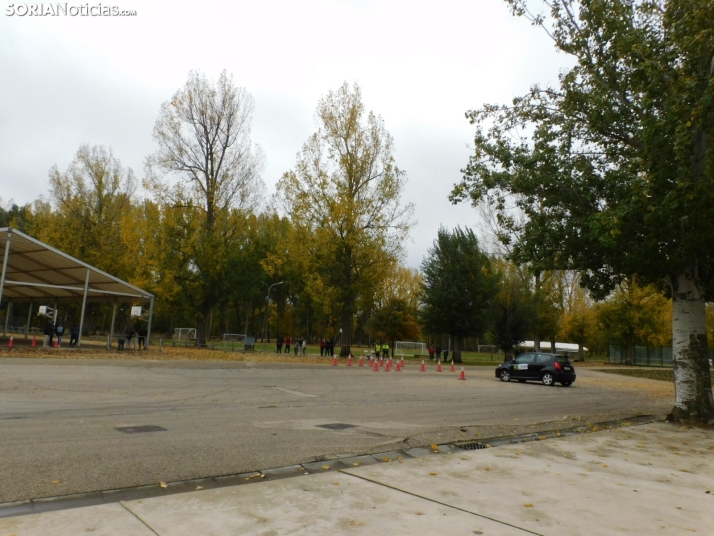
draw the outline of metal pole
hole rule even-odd
[[[4,289],[4,285],[6,278],[7,268],[11,241],[11,237],[12,231],[8,229],[8,235],[5,250],[2,271],[0,278],[0,308],[2,305],[2,300]],[[3,336],[5,335],[3,332]]]
[[[116,298],[113,305],[112,313],[110,329],[110,332],[107,345],[107,349],[111,348],[113,340],[115,320],[117,305]]]
[[[150,298],[149,319],[148,317],[147,334],[144,349],[147,349],[150,344],[153,313],[154,303],[154,297]]]
[[[31,299],[29,307],[26,326],[25,331],[25,339],[27,339],[29,334],[30,325],[33,306],[33,300]]]
[[[53,316],[53,323],[55,326],[57,322],[58,310],[58,300],[55,299],[54,305]]]
[[[12,306],[13,304],[11,299],[8,300],[8,301],[6,313],[5,318],[5,322],[3,332],[3,337],[5,336],[8,330],[9,322],[10,317],[12,313]]]
[[[83,299],[80,320],[79,333],[77,342],[76,346],[80,348],[82,336],[82,332],[84,320],[86,305],[86,301],[88,290],[89,281],[90,275],[90,270],[87,268]]]

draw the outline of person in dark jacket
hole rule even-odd
[[[148,334],[148,329],[145,327],[143,327],[139,330],[138,335],[138,346],[139,350],[144,349],[146,349],[146,338]]]
[[[48,320],[46,324],[44,329],[44,333],[45,337],[43,347],[50,347],[52,343],[52,339],[54,332],[54,326],[51,320]]]
[[[79,333],[80,329],[78,324],[74,323],[70,331],[70,347],[72,348],[76,346],[78,342]]]
[[[284,341],[283,337],[279,335],[276,340],[277,349],[277,353],[280,354],[282,353],[282,347],[284,343]]]
[[[133,338],[136,333],[132,325],[129,325],[126,332],[126,345],[127,349],[131,349],[132,338]]]

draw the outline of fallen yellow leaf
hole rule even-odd
[[[159,486],[162,488],[167,488],[167,484],[166,483],[162,481],[163,482],[159,482]]]
[[[434,444],[431,444],[431,447],[434,452],[439,452],[439,448],[438,445]]]
[[[391,462],[392,460],[392,459],[388,457],[384,457],[383,456],[382,461],[387,462]]]
[[[340,484],[339,482],[333,482],[332,485],[337,486],[341,485]]]
[[[331,469],[330,468],[330,466],[328,465],[322,465],[321,468],[325,470]]]
[[[52,481],[52,484],[57,484],[61,483],[61,480],[56,480]]]
[[[197,492],[198,490],[202,490],[205,488],[202,486],[197,486],[196,488]]]
[[[525,503],[524,506],[527,507],[533,507],[533,504],[531,503]]]
[[[436,472],[430,472],[429,474],[433,476],[435,476],[439,474]]]
[[[484,470],[486,471],[490,471],[490,467],[485,467]]]
[[[353,466],[359,466],[361,462],[355,462],[354,461]]]

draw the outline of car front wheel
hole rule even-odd
[[[553,386],[555,382],[554,383],[554,378],[552,374],[548,372],[545,372],[542,376],[542,383],[547,386]]]
[[[511,375],[509,371],[504,369],[502,371],[501,369],[499,376],[502,381],[507,382],[511,380]]]

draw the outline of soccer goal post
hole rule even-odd
[[[174,331],[174,337],[173,335],[174,340],[180,341],[191,340],[196,338],[196,328],[175,328]]]
[[[229,351],[235,352],[237,348],[239,350],[244,350],[244,345],[247,335],[243,334],[223,333],[222,339],[223,349],[224,352]]]
[[[424,356],[428,355],[426,344],[421,342],[396,341],[396,343],[394,351],[396,356]]]

